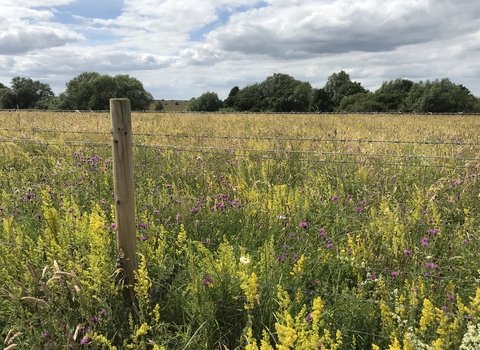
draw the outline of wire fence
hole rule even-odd
[[[418,154],[372,153],[349,152],[298,151],[290,149],[269,148],[265,149],[237,147],[217,147],[140,143],[136,142],[134,146],[136,150],[172,151],[184,153],[205,154],[232,154],[237,158],[294,162],[303,162],[328,164],[361,165],[370,165],[378,167],[408,167],[424,169],[432,168],[441,169],[466,169],[477,172],[480,168],[480,157],[444,156],[430,156]],[[258,140],[270,142],[281,141],[297,141],[317,143],[325,142],[334,143],[355,143],[440,146],[469,146],[477,152],[480,148],[480,143],[458,141],[419,141],[319,138],[246,136],[224,135],[205,135],[160,133],[138,133],[133,137],[160,138],[187,140],[191,139],[212,140]],[[65,145],[107,149],[111,147],[111,142],[90,142],[79,140],[40,139],[25,137],[21,138],[0,138],[0,142],[5,148],[9,144],[29,144],[34,146]],[[381,303],[393,308],[412,309],[421,312],[422,306],[415,306],[359,297],[351,294],[324,292],[313,289],[301,289],[302,293],[314,296],[319,296],[377,305]],[[399,276],[426,277],[433,281],[454,281],[460,285],[466,284],[480,286],[480,280],[472,276],[427,276],[422,271],[394,270]],[[0,128],[0,130],[10,133],[57,134],[69,134],[109,136],[111,133],[99,132],[28,128]],[[306,262],[312,265],[329,265],[333,269],[341,269],[346,262],[334,261],[321,261],[317,259],[311,259]],[[418,227],[430,227],[425,223],[377,218],[375,220],[405,225],[414,225]],[[295,215],[301,216],[309,214],[319,218],[333,216],[333,214],[312,213],[295,209]],[[389,338],[383,335],[345,328],[344,331],[380,338]],[[236,252],[244,251],[249,254],[258,256],[267,252],[234,246]],[[246,203],[245,208],[268,213],[270,209],[263,206]],[[358,216],[336,213],[334,217],[347,220],[359,220]],[[393,272],[383,268],[369,267],[368,271],[380,274]],[[466,318],[466,314],[460,314],[444,311],[447,317]],[[297,293],[298,288],[283,284],[282,289]],[[182,270],[182,273],[194,273],[205,277],[206,271],[196,271]],[[278,285],[270,283],[260,283],[260,287],[272,289]],[[438,223],[441,228],[455,228],[456,224]],[[203,245],[210,247],[218,247],[218,244],[200,240]],[[176,196],[175,198],[182,201],[193,200],[188,196]],[[164,237],[172,242],[177,242],[177,237],[168,235]],[[331,237],[338,241],[346,238],[346,234]],[[0,244],[11,247],[16,245],[11,242],[0,242]],[[471,226],[471,230],[480,231],[480,226]],[[369,217],[365,215],[360,220],[369,221]],[[420,186],[426,191],[423,178]],[[17,112],[17,110],[10,110],[7,112]],[[275,250],[269,254],[276,255]],[[288,157],[295,154],[299,157]],[[109,111],[94,111],[101,113]]]
[[[249,114],[257,115],[268,114],[277,114],[281,115],[294,114],[305,114],[328,115],[344,115],[348,114],[361,115],[373,115],[377,114],[382,115],[480,115],[480,113],[472,113],[459,111],[455,112],[442,112],[444,113],[436,112],[405,112],[401,111],[393,112],[348,112],[344,111],[330,112],[319,111],[301,112],[294,111],[286,112],[281,112],[265,111],[261,112],[243,111],[192,111],[184,110],[174,111],[164,110],[160,111],[144,110],[137,110],[131,112],[138,113],[163,114],[164,113],[195,114],[201,113],[204,114]],[[59,110],[37,109],[0,109],[0,112],[20,113],[18,112],[37,113],[41,112],[48,113],[110,113],[110,110]]]

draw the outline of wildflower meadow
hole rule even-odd
[[[114,206],[110,122],[108,113],[0,111],[0,343],[4,349],[279,349],[478,349],[480,345],[480,179],[480,117],[465,115],[371,115],[134,113],[132,117],[138,262],[134,307],[128,301],[125,282],[118,260]]]

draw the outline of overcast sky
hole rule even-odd
[[[14,76],[27,77],[50,84],[56,95],[64,90],[66,82],[84,71],[94,71],[104,74],[128,74],[139,79],[156,99],[189,99],[208,91],[216,91],[223,100],[234,85],[242,86],[262,81],[274,73],[286,73],[315,87],[323,87],[329,75],[344,69],[352,79],[373,91],[384,81],[401,77],[415,81],[448,77],[455,83],[464,85],[480,97],[480,0],[265,0],[131,0],[0,0],[0,82],[8,86]]]

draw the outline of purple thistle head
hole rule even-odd
[[[407,255],[411,255],[412,254],[411,250],[404,250],[404,254]]]
[[[43,337],[46,338],[50,338],[50,333],[47,331],[43,333]]]
[[[206,285],[212,285],[213,283],[213,279],[209,278],[205,278],[203,281],[203,284]]]
[[[319,233],[324,233],[325,231],[323,227],[322,227],[318,229]]]
[[[300,222],[299,225],[299,227],[304,228],[306,229],[308,226],[309,225],[305,222]]]
[[[398,272],[394,271],[392,271],[391,274],[392,277],[397,277],[398,276]]]

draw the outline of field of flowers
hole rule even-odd
[[[133,114],[136,213],[139,266],[137,273],[135,308],[127,301],[122,272],[117,260],[109,114],[95,113],[0,112],[0,345],[6,349],[279,349],[480,349],[480,179],[480,121],[479,116],[207,114]]]

